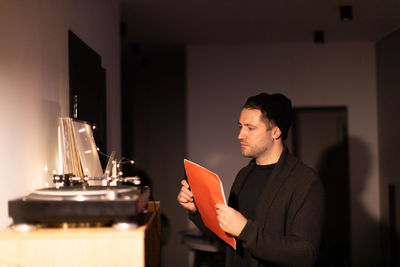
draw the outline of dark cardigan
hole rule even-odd
[[[249,220],[237,239],[242,242],[243,247],[252,254],[252,266],[312,266],[316,261],[319,248],[324,208],[323,187],[315,172],[289,153],[286,146],[262,193],[256,208],[256,216],[254,221]],[[240,170],[232,186],[229,201],[229,206],[234,207],[238,195],[248,174],[256,164],[253,159],[247,166]],[[204,225],[198,212],[190,212],[189,217],[196,225],[206,233],[211,233]],[[231,266],[233,249],[227,245],[226,260],[226,266]]]

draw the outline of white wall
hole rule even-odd
[[[118,1],[62,0],[57,1],[47,0],[4,0],[0,2],[0,145],[1,152],[0,157],[0,227],[3,228],[9,224],[7,200],[24,195],[36,188],[43,187],[46,181],[51,181],[50,177],[56,168],[57,138],[57,117],[68,116],[69,83],[68,72],[68,30],[70,29],[102,56],[102,66],[107,70],[107,102],[108,143],[109,147],[120,152],[120,132],[119,99],[120,84],[119,5]],[[43,170],[47,165],[48,171]]]
[[[318,45],[310,43],[243,46],[188,46],[188,136],[188,157],[219,174],[224,184],[225,194],[228,195],[231,185],[238,170],[249,161],[241,157],[239,145],[236,138],[238,133],[237,123],[240,110],[248,96],[264,91],[271,92],[281,92],[291,98],[294,106],[348,106],[350,144],[350,176],[352,223],[352,246],[353,266],[362,266],[371,265],[379,260],[379,236],[377,224],[380,215],[379,204],[377,137],[377,123],[375,57],[374,42],[362,42],[358,43],[341,43]],[[364,220],[366,216],[373,219],[366,222]]]

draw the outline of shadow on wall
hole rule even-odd
[[[322,155],[319,161],[317,168],[325,189],[325,199],[326,203],[325,222],[323,230],[323,239],[321,245],[321,252],[318,266],[379,266],[379,254],[380,250],[379,243],[380,232],[379,226],[379,222],[369,214],[364,203],[361,202],[370,170],[371,157],[367,144],[362,140],[358,138],[350,137],[347,142],[351,148],[356,160],[352,165],[354,174],[351,191],[354,199],[354,206],[350,210],[350,187],[348,159],[347,144],[338,144],[328,148]],[[357,232],[351,233],[351,222],[354,224],[353,229]],[[355,259],[351,257],[364,257]],[[356,251],[350,252],[356,247]]]
[[[367,143],[360,138],[352,137],[349,140],[355,159],[353,165],[354,180],[352,184],[352,196],[354,197],[352,214],[353,230],[356,230],[352,234],[354,243],[352,246],[353,250],[357,250],[352,254],[359,258],[353,260],[353,265],[357,264],[358,262],[364,266],[381,266],[381,258],[380,239],[381,231],[379,222],[379,218],[375,218],[368,210],[366,204],[362,200],[366,191],[367,179],[370,173],[371,157],[371,153]]]

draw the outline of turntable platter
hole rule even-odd
[[[58,188],[54,187],[38,189],[33,192],[27,196],[28,199],[43,200],[50,200],[48,199],[57,200],[76,200],[97,199],[114,198],[117,196],[123,196],[132,195],[138,192],[136,187],[128,186],[85,186],[87,187],[79,186],[72,187],[62,187]]]

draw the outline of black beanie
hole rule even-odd
[[[268,119],[272,120],[282,132],[282,140],[286,140],[290,126],[291,128],[293,114],[291,101],[287,97],[282,94],[272,94],[262,93],[248,98],[243,108],[253,108],[260,109],[263,113],[265,112]]]

